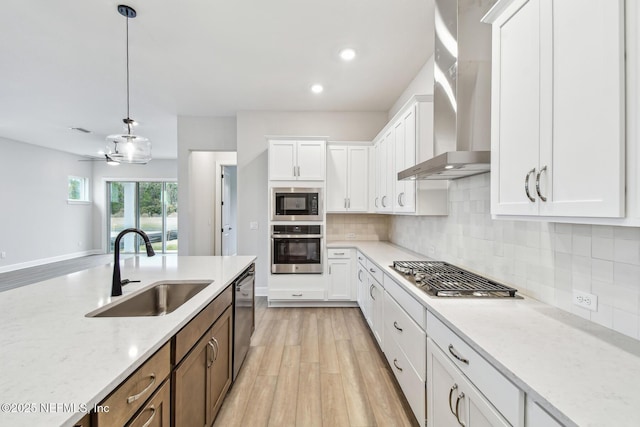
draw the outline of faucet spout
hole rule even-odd
[[[139,234],[144,241],[147,254],[147,256],[151,257],[155,255],[153,248],[147,235],[144,231],[136,228],[127,228],[120,232],[116,238],[114,244],[114,265],[111,296],[122,296],[122,285],[131,282],[128,280],[122,281],[121,279],[119,259],[120,255],[120,242],[123,236],[131,232]]]

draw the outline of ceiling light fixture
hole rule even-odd
[[[117,9],[120,14],[126,18],[126,83],[127,105],[127,116],[123,121],[126,126],[127,132],[126,134],[109,135],[106,140],[114,143],[114,147],[107,146],[106,156],[114,162],[121,163],[146,164],[151,160],[151,143],[147,138],[137,135],[131,134],[132,126],[137,124],[134,120],[130,118],[130,94],[129,71],[129,19],[137,16],[136,11],[131,7],[124,5],[118,5]],[[118,149],[118,143],[122,143],[123,150],[119,153]]]
[[[354,59],[356,55],[356,53],[354,49],[348,48],[344,48],[346,49],[342,49],[339,53],[340,58],[345,61],[350,61]]]
[[[311,91],[316,94],[318,94],[322,93],[324,89],[322,85],[318,84],[315,84],[311,86]]]

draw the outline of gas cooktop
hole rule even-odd
[[[431,296],[445,297],[472,297],[485,298],[516,297],[517,290],[442,261],[394,261],[391,267],[404,275],[407,280]]]

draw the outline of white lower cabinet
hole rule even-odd
[[[357,302],[366,320],[369,316],[368,303],[369,302],[368,295],[368,283],[366,267],[359,262],[358,261],[356,270],[357,270],[356,276],[357,298]]]
[[[441,350],[430,337],[427,341],[428,403],[427,405],[428,427],[452,427],[462,425],[466,427],[497,427],[502,426],[507,427],[512,426],[491,404],[480,392],[460,371]]]
[[[369,273],[368,278],[369,290],[368,291],[370,318],[369,325],[379,346],[383,349],[384,337],[384,318],[383,320],[384,312],[384,289],[380,283]]]
[[[328,263],[327,300],[343,300],[350,301],[354,299],[354,294],[352,276],[352,265],[354,262],[353,249],[345,248],[328,249]]]

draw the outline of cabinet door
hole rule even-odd
[[[540,128],[540,0],[520,1],[522,6],[509,16],[501,16],[493,25],[492,38],[492,105],[491,180],[492,214],[521,215],[537,215],[538,211],[537,197],[535,193],[535,176],[538,171]],[[524,189],[527,184],[531,200]]]
[[[417,135],[416,128],[416,106],[414,105],[403,115],[402,119],[404,126],[404,161],[403,170],[409,168],[417,163],[416,154]],[[401,212],[416,212],[416,181],[412,180],[402,181],[404,187],[403,194],[399,194],[400,200],[400,206]]]
[[[347,210],[348,172],[348,150],[346,146],[329,146],[327,150],[327,175],[325,196],[327,212],[343,212]]]
[[[542,89],[540,167],[541,194],[548,200],[540,203],[540,215],[558,216],[624,217],[624,143],[624,86],[624,0],[542,0],[541,85]]]
[[[214,324],[211,330],[210,338],[213,343],[211,363],[207,375],[207,426],[212,424],[231,384],[232,378],[232,307],[229,307],[225,312]]]
[[[382,212],[383,210],[381,200],[383,196],[384,188],[384,143],[384,138],[382,138],[376,142],[374,146],[374,169],[375,187],[374,208],[375,212]]]
[[[353,212],[368,212],[368,155],[369,147],[353,146],[348,148],[348,165],[347,169],[348,173],[348,211]]]
[[[325,179],[325,143],[321,141],[301,141],[297,143],[297,154],[298,180],[316,180],[321,181]]]
[[[365,318],[367,318],[368,286],[367,275],[366,268],[362,264],[358,263],[357,266],[357,273],[356,277],[357,289],[358,294],[357,297],[358,304]]]
[[[208,365],[213,353],[210,344],[210,334],[206,333],[182,361],[174,371],[173,375],[174,393],[173,397],[174,407],[175,427],[208,426],[209,406],[207,402],[208,390]]]
[[[401,198],[406,196],[405,185],[407,181],[397,181],[397,173],[405,169],[405,146],[404,142],[405,138],[405,124],[402,118],[393,126],[394,142],[394,166],[392,169],[392,179],[395,181],[394,186],[393,209],[394,212],[403,212],[403,202]]]
[[[370,275],[371,279],[370,297],[371,295],[371,329],[381,349],[383,348],[384,340],[384,334],[383,330],[384,326],[384,309],[383,311],[384,303],[384,291],[382,286],[374,279]]]
[[[351,300],[351,259],[333,259],[328,261],[328,290],[327,299],[332,300]]]
[[[394,135],[392,127],[384,136],[381,140],[378,151],[378,161],[376,173],[380,178],[379,185],[380,190],[379,197],[379,203],[378,212],[392,212],[393,208],[393,199],[394,185],[395,177],[392,182],[392,177],[395,166],[394,163],[394,149],[393,138]]]
[[[271,141],[269,145],[269,151],[268,155],[269,159],[269,180],[296,180],[296,171],[295,166],[297,166],[296,159],[296,141]]]
[[[441,358],[433,351],[435,343],[428,338],[427,353],[427,419],[429,427],[458,427],[459,425],[456,418],[454,405],[459,394],[459,386],[453,376],[445,366],[448,361]]]

